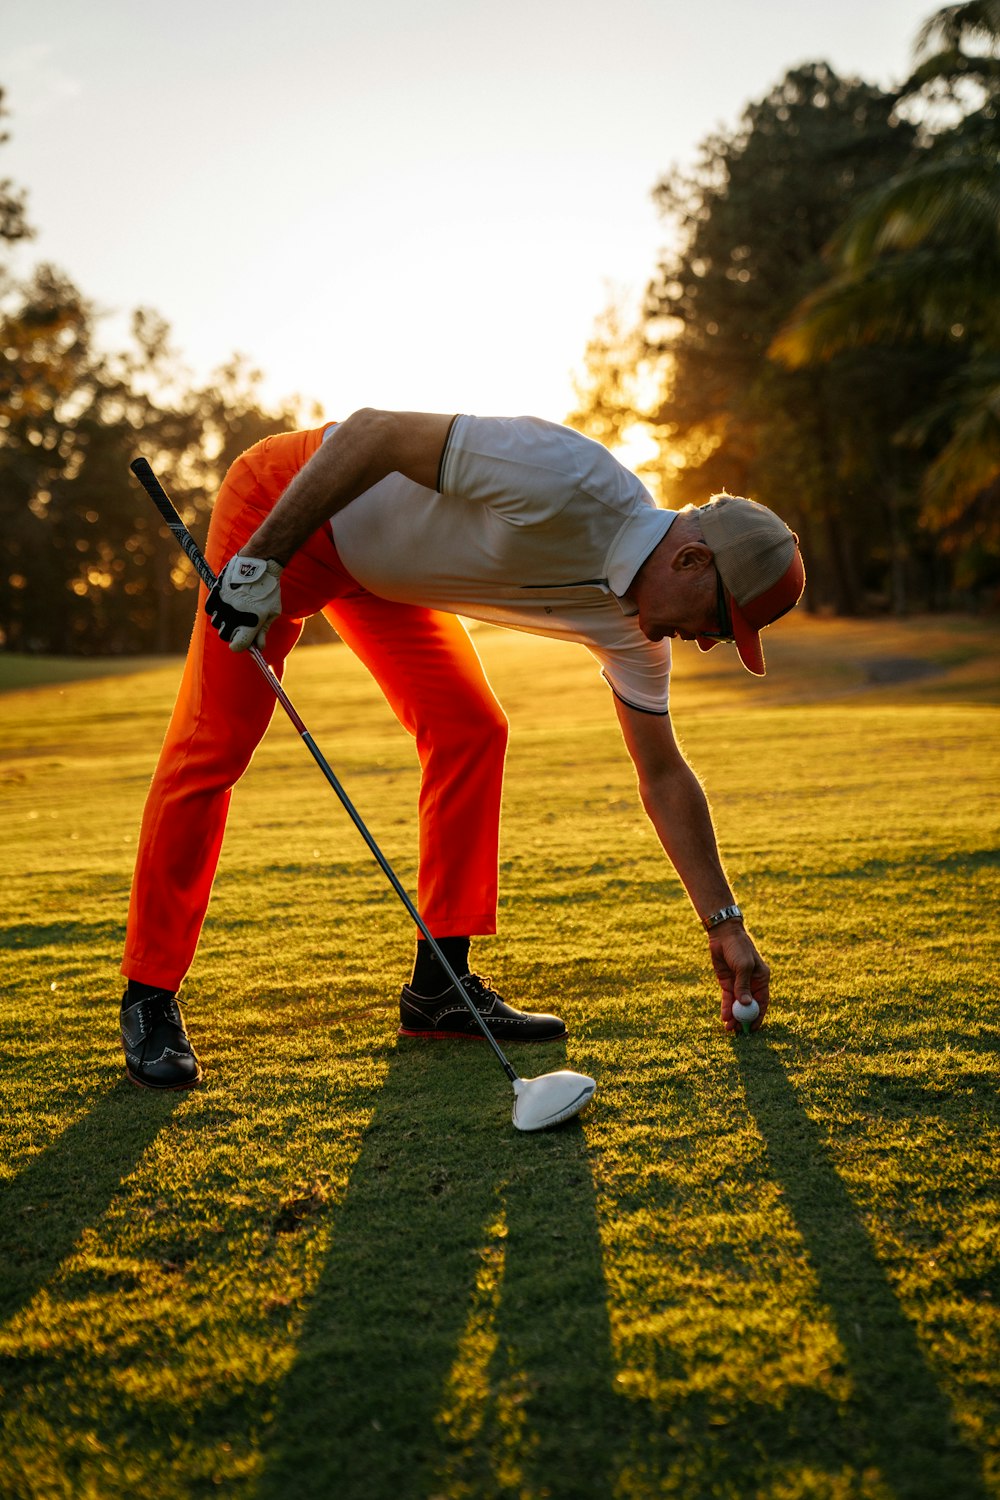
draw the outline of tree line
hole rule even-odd
[[[706,138],[691,169],[669,171],[654,190],[669,236],[637,324],[610,308],[589,341],[572,423],[613,446],[638,428],[651,436],[654,456],[643,468],[670,506],[699,502],[721,489],[770,502],[800,534],[808,568],[807,606],[849,614],[996,602],[1000,576],[1000,0],[973,0],[935,12],[917,37],[915,72],[895,91],[839,76],[823,62],[797,67],[745,111],[736,128]],[[263,435],[322,420],[295,398],[271,411],[261,401],[259,373],[236,355],[201,386],[187,377],[163,319],[147,308],[134,312],[128,348],[109,354],[98,345],[96,310],[65,273],[47,264],[16,280],[4,251],[32,236],[24,191],[5,179],[0,196],[0,649],[66,654],[177,651],[187,644],[195,579],[126,469],[140,441],[194,532],[203,535],[211,501],[231,460]]]
[[[267,434],[320,422],[322,414],[292,397],[275,411],[260,400],[261,373],[236,354],[201,385],[192,381],[171,341],[168,323],[148,308],[133,312],[128,348],[109,354],[98,345],[96,309],[63,271],[44,264],[20,281],[11,274],[9,248],[33,236],[24,191],[5,179],[0,186],[0,650],[65,654],[169,652],[185,649],[190,631],[195,577],[127,467],[138,450],[149,457],[194,535],[204,538],[210,505],[228,466],[238,454]]]
[[[696,503],[723,489],[769,502],[799,531],[809,571],[808,605],[847,614],[996,602],[1000,571],[1000,0],[977,0],[937,11],[916,38],[916,71],[897,91],[839,76],[823,62],[797,67],[744,113],[735,130],[706,138],[692,170],[671,170],[654,190],[670,236],[637,326],[609,308],[589,346],[572,423],[609,443],[641,427],[656,443],[647,470],[668,505]]]

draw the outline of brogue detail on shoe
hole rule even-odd
[[[129,1004],[126,990],[120,1013],[121,1036],[128,1079],[137,1085],[156,1090],[184,1089],[194,1086],[202,1076],[200,1065],[187,1035],[180,1007],[171,992],[161,992],[146,996]]]
[[[399,1034],[433,1039],[482,1039],[482,1033],[471,1014],[468,1005],[457,997],[453,986],[439,996],[420,997],[407,985],[401,993]],[[560,1018],[554,1015],[515,1010],[504,1002],[501,996],[477,975],[469,974],[462,978],[463,988],[497,1041],[559,1041],[567,1035],[566,1027]]]

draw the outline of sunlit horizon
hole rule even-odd
[[[865,0],[849,0],[833,14],[766,0],[751,13],[734,0],[700,15],[623,0],[613,20],[595,0],[540,9],[521,0],[472,8],[444,0],[413,9],[393,0],[373,0],[363,14],[291,0],[279,20],[258,0],[248,0],[235,29],[218,9],[180,0],[168,16],[114,0],[83,10],[62,0],[40,0],[6,14],[0,71],[9,116],[0,174],[29,191],[29,215],[40,234],[13,257],[17,273],[44,259],[62,268],[101,311],[101,343],[122,347],[133,307],[151,306],[171,324],[174,345],[200,382],[238,351],[264,373],[263,395],[272,403],[296,393],[335,419],[362,405],[567,416],[593,323],[612,299],[638,303],[666,234],[651,201],[652,188],[673,164],[690,165],[704,136],[736,125],[743,108],[801,60],[822,58],[884,86],[905,76],[917,27],[933,6],[892,0],[873,12]]]

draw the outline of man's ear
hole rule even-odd
[[[676,571],[691,570],[703,570],[711,566],[713,562],[713,554],[705,542],[693,541],[680,546],[672,561],[672,566]]]

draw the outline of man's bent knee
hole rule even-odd
[[[489,696],[470,703],[462,718],[462,735],[475,744],[479,754],[493,754],[501,757],[505,756],[509,733],[509,724],[506,715],[498,702]]]

